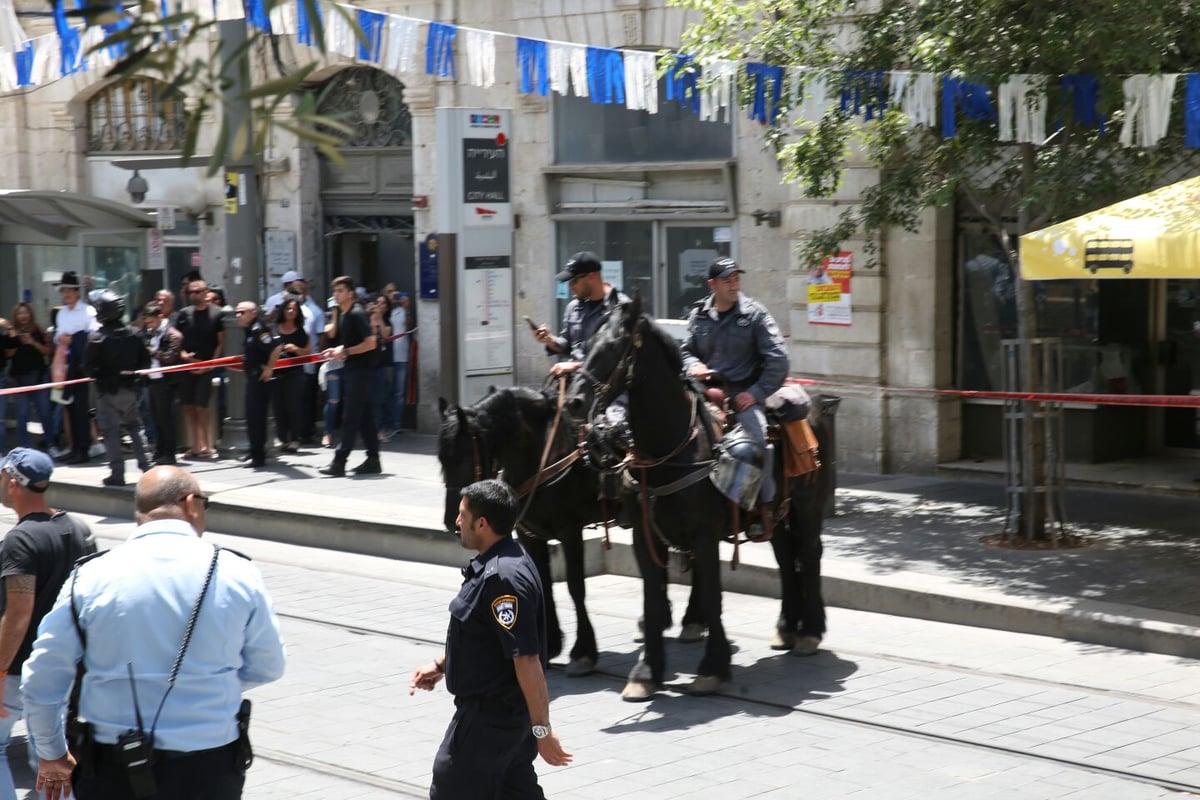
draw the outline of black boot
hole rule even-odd
[[[347,455],[342,453],[336,453],[333,461],[328,467],[318,470],[321,474],[332,477],[344,477],[346,473],[345,466],[346,465]]]
[[[355,474],[359,476],[367,475],[382,474],[382,469],[378,454],[369,454],[366,459],[353,470]]]

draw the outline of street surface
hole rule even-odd
[[[832,608],[829,634],[819,655],[802,659],[768,650],[777,604],[766,598],[726,594],[725,622],[736,647],[733,681],[716,697],[692,698],[670,688],[645,706],[623,703],[617,694],[638,650],[630,639],[640,610],[640,584],[629,577],[599,576],[588,579],[589,601],[601,648],[600,673],[574,681],[551,669],[552,721],[576,759],[569,768],[538,767],[548,796],[558,798],[1010,798],[1161,798],[1200,795],[1200,661]],[[413,668],[440,652],[448,603],[461,580],[458,570],[212,534],[212,539],[254,556],[274,596],[288,646],[289,666],[283,680],[254,691],[253,739],[258,757],[248,777],[247,799],[426,797],[432,760],[453,706],[444,689],[408,697],[408,678]],[[696,646],[670,643],[669,667],[682,685],[701,655]],[[90,518],[105,547],[116,546],[134,527],[127,520]],[[17,746],[9,753],[21,788],[31,780]],[[672,586],[676,609],[685,604],[685,587]],[[565,587],[556,586],[557,597],[571,619]],[[0,516],[5,529],[15,520],[8,511]]]

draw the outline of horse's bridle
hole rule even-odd
[[[588,415],[589,419],[595,416],[597,410],[605,408],[616,396],[609,397],[609,393],[613,391],[613,385],[620,375],[625,371],[625,387],[633,380],[634,356],[643,343],[642,330],[643,320],[638,318],[635,327],[613,369],[606,380],[601,381],[583,365],[576,371],[592,383],[593,401]]]

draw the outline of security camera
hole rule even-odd
[[[126,188],[133,203],[138,204],[142,203],[145,199],[149,189],[148,183],[145,178],[141,177],[139,171],[135,170],[133,175],[127,183]]]

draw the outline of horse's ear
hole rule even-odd
[[[468,421],[463,409],[459,406],[455,406],[454,411],[456,415],[460,431],[464,431],[468,429]]]
[[[485,397],[490,396],[498,391],[497,387],[494,385],[489,385]]]
[[[446,416],[446,412],[449,405],[444,397],[439,397],[438,402],[439,414],[444,417]]]
[[[632,323],[641,317],[642,313],[642,297],[640,289],[636,291],[630,307],[629,315],[627,321]]]

